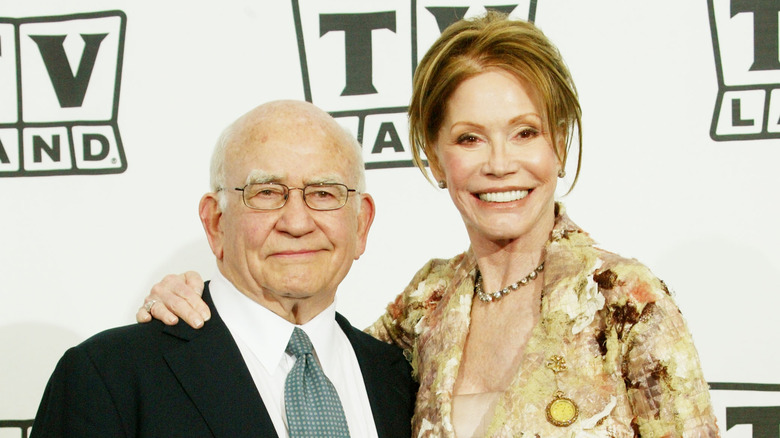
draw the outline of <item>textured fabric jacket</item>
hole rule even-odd
[[[556,207],[556,224],[547,245],[540,321],[534,329],[526,347],[524,358],[511,384],[495,405],[487,436],[502,437],[706,437],[718,435],[708,390],[689,331],[666,286],[641,264],[594,247],[592,239],[564,215],[562,205]],[[425,264],[402,294],[388,306],[387,313],[367,330],[376,337],[403,347],[420,382],[412,428],[414,437],[454,437],[451,417],[453,390],[470,322],[470,311],[474,297],[475,259],[470,250],[449,260],[435,259]],[[579,414],[575,423],[565,427],[553,425],[547,418],[546,408],[559,390],[578,406]],[[553,355],[564,357],[568,368],[556,374],[547,365]]]

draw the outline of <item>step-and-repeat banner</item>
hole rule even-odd
[[[495,8],[537,23],[558,45],[574,75],[584,112],[584,171],[573,193],[563,196],[572,177],[565,178],[559,191],[571,217],[605,248],[641,260],[670,286],[696,341],[724,437],[777,437],[780,433],[780,228],[778,224],[780,179],[780,67],[778,2],[763,0],[631,1],[525,0],[507,2],[448,0],[223,0],[210,7],[190,1],[71,0],[3,1],[0,5],[0,421],[0,438],[26,436],[48,376],[64,351],[98,331],[130,323],[147,290],[165,274],[193,269],[207,277],[216,269],[197,216],[198,199],[208,188],[208,160],[220,130],[247,110],[270,99],[307,99],[334,115],[362,141],[369,187],[378,208],[367,251],[338,290],[337,307],[357,326],[369,325],[429,257],[450,257],[468,247],[462,223],[447,194],[429,185],[411,165],[405,113],[414,67],[432,41],[453,20]]]

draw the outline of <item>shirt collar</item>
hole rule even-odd
[[[227,279],[218,271],[209,284],[209,289],[216,308],[233,336],[241,339],[248,347],[268,372],[272,373],[286,356],[285,350],[293,330],[296,326],[243,294]],[[298,327],[304,330],[311,340],[315,353],[323,367],[333,363],[335,351],[334,340],[340,329],[335,320],[335,311],[336,305],[335,298],[333,303],[308,322]]]

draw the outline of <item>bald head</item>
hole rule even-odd
[[[212,159],[212,192],[203,195],[199,207],[200,217],[220,271],[241,292],[289,321],[303,324],[331,304],[338,286],[356,259],[365,251],[367,237],[375,212],[373,199],[364,190],[362,151],[355,139],[328,114],[308,103],[295,101],[276,101],[259,106],[238,119],[223,132]],[[281,186],[285,186],[282,205],[263,204],[272,208],[258,208],[255,203],[267,201],[279,192]],[[344,201],[339,207],[321,208],[330,200]],[[320,188],[303,190],[315,186]]]
[[[310,103],[302,101],[280,100],[262,104],[243,115],[225,129],[220,137],[213,153],[211,165],[211,190],[216,191],[226,188],[227,178],[233,168],[251,154],[254,148],[270,141],[287,142],[289,148],[295,148],[297,144],[307,139],[316,138],[334,147],[338,152],[339,158],[348,161],[349,167],[354,173],[357,191],[365,192],[365,174],[361,147],[353,135],[341,126],[327,113]]]

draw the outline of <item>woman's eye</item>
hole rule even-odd
[[[478,137],[472,134],[462,134],[464,135],[460,135],[457,139],[457,143],[460,144],[471,144],[476,142],[479,141]]]
[[[539,135],[539,131],[535,129],[531,128],[524,128],[526,129],[522,129],[518,134],[518,137],[522,139],[530,139],[534,138]]]

